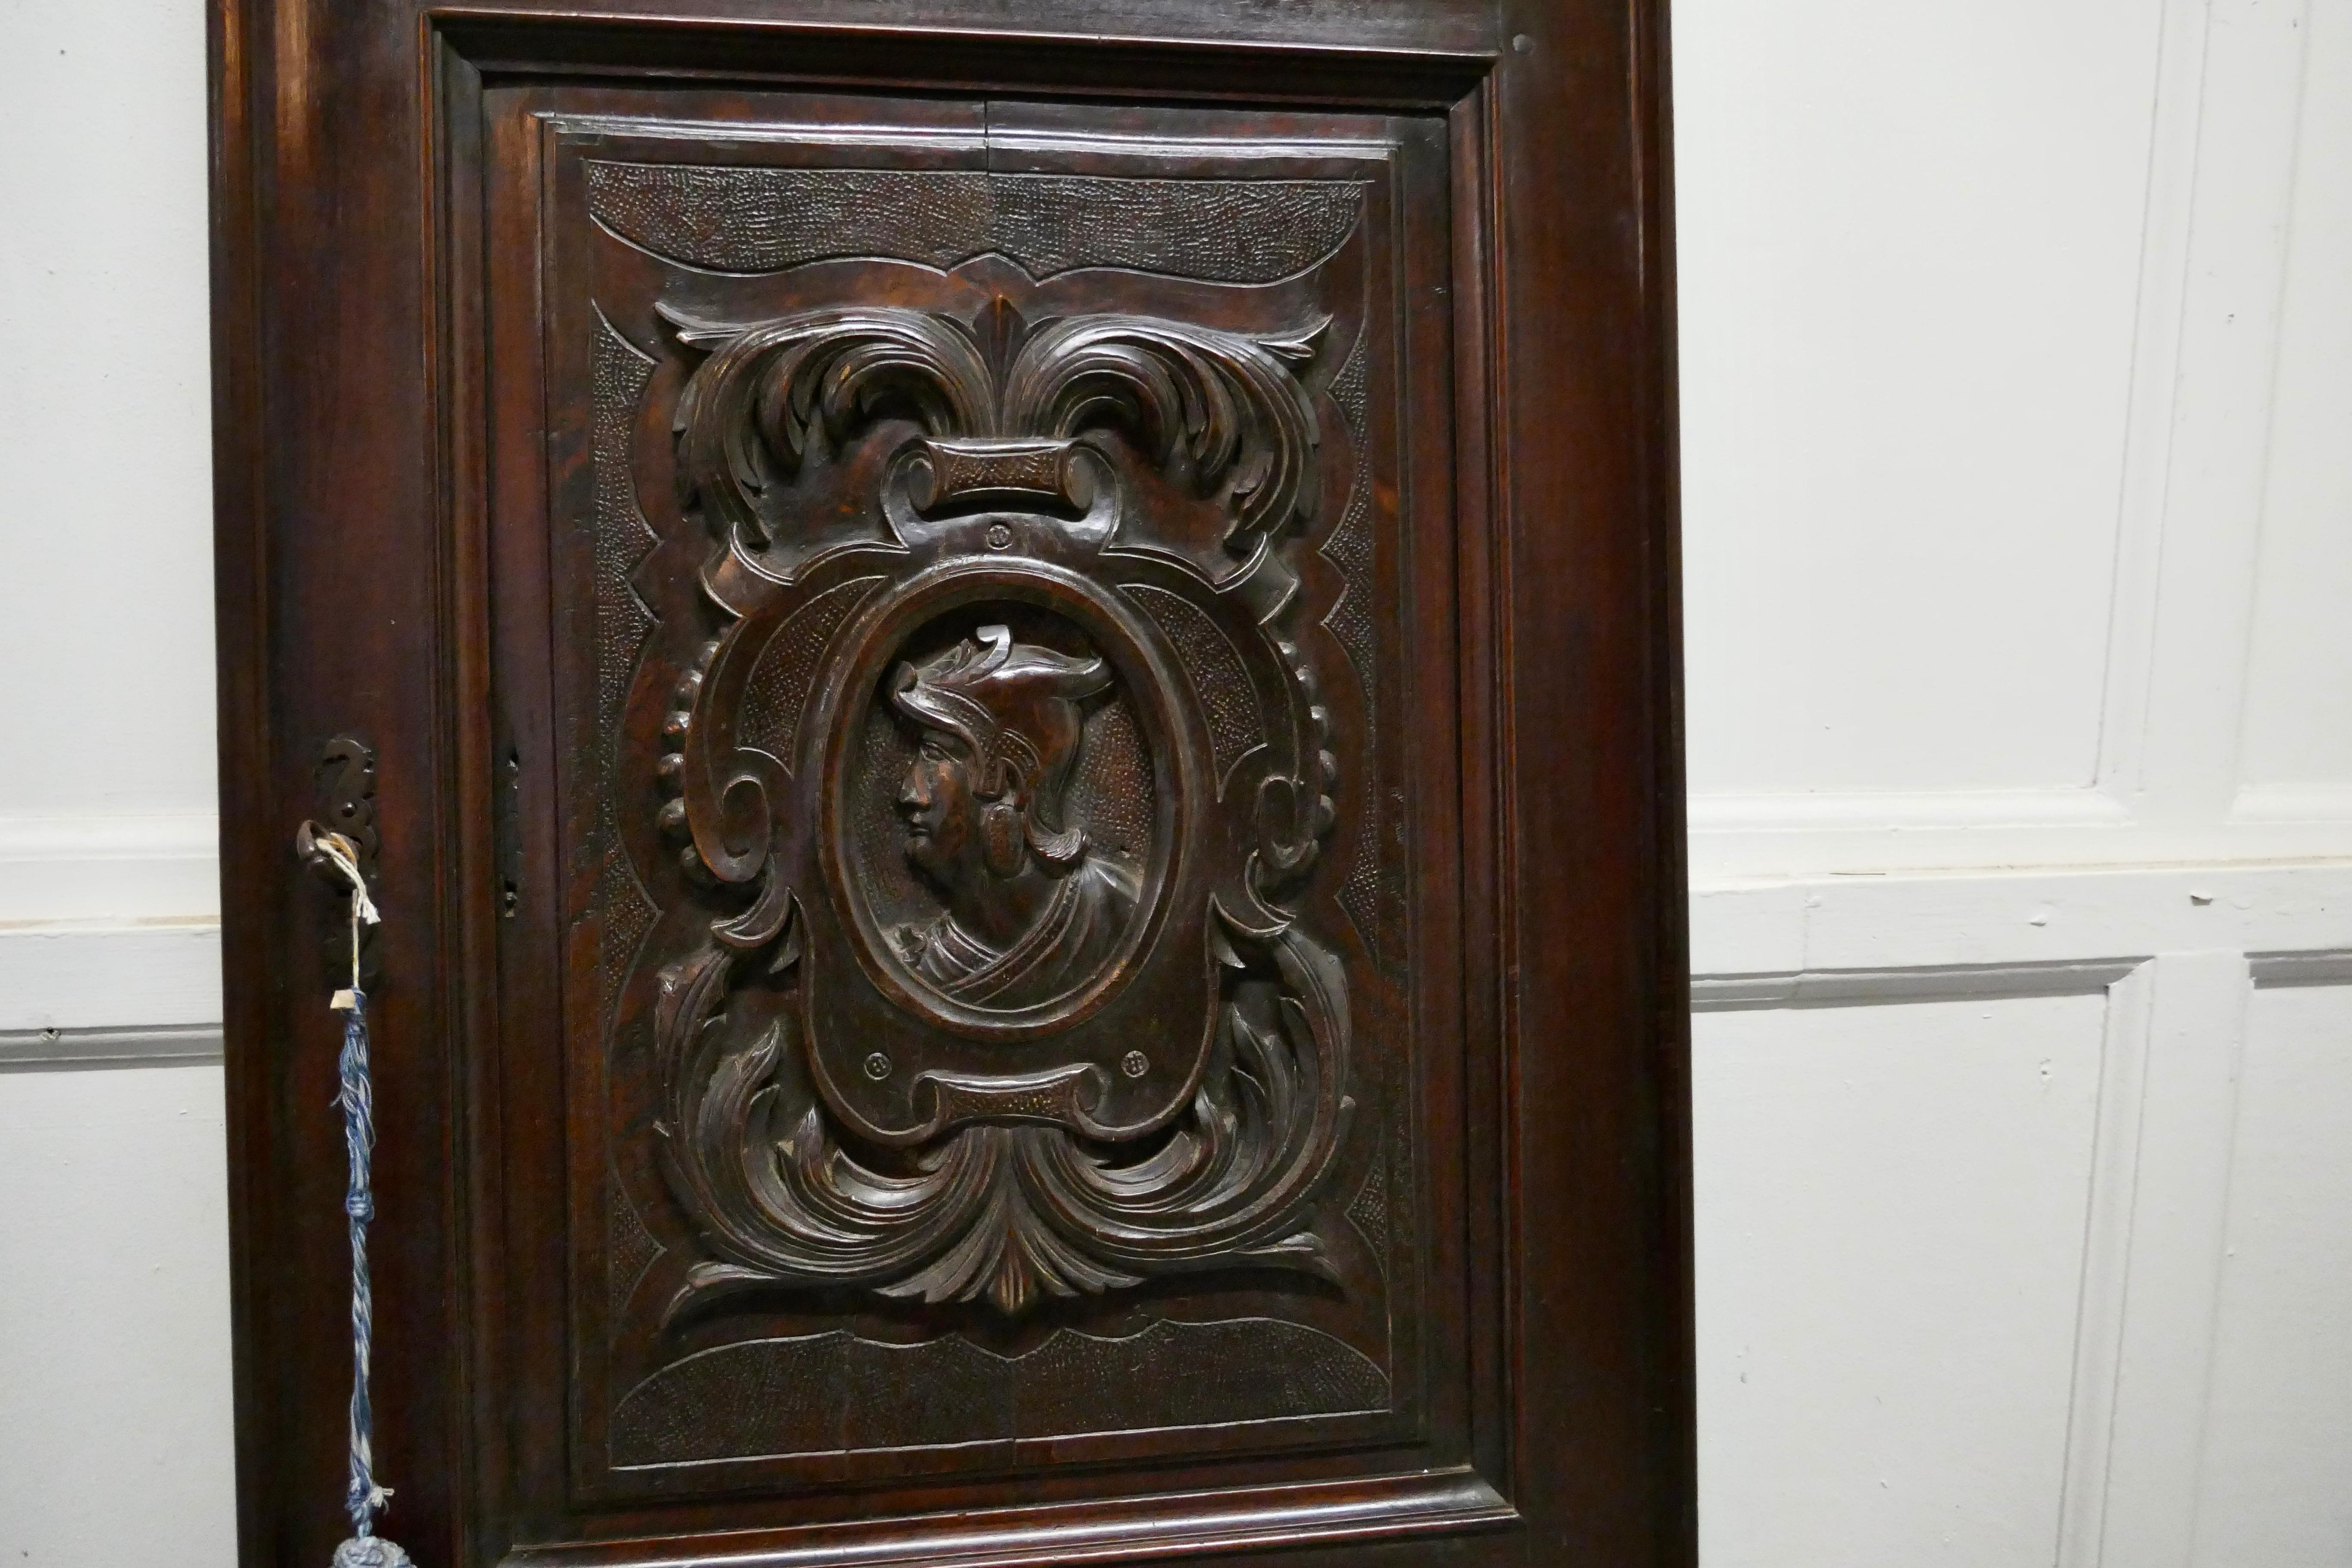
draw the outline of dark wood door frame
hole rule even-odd
[[[372,747],[382,900],[377,1276],[379,1453],[399,1500],[384,1528],[425,1564],[737,1562],[969,1564],[1191,1558],[1318,1563],[1691,1564],[1696,1558],[1669,116],[1664,0],[719,0],[474,5],[212,0],[215,481],[224,900],[242,1560],[315,1563],[337,1540],[348,1354],[327,931],[332,902],[289,853],[294,824],[320,812],[324,748],[346,737]],[[1424,126],[1433,196],[1394,232],[1437,249],[1397,329],[1448,347],[1398,392],[1444,472],[1393,506],[1444,521],[1444,649],[1427,651],[1442,752],[1447,854],[1413,869],[1457,921],[1446,984],[1460,1071],[1412,1081],[1431,1096],[1428,1266],[1460,1302],[1433,1314],[1434,1415],[1401,1399],[1395,1429],[1331,1426],[1315,1448],[1240,1459],[1085,1452],[1068,1475],[1043,1462],[894,1488],[866,1477],[836,1506],[747,1489],[625,1497],[562,1458],[572,1384],[531,1379],[532,1344],[571,1321],[517,1285],[573,1266],[566,1208],[533,1208],[533,1163],[563,1157],[520,1040],[553,994],[502,926],[501,891],[550,922],[552,799],[513,747],[527,731],[499,628],[517,604],[511,518],[546,515],[562,368],[515,372],[566,263],[524,218],[500,138],[610,104],[719,114],[884,99],[918,105],[1014,103],[1079,124],[1204,125],[1202,135],[1306,144],[1318,124]]]

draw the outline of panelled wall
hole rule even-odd
[[[2352,1556],[2352,0],[1678,1],[1676,26],[1688,595],[1704,1552],[1708,1566],[2338,1564]],[[232,1562],[211,778],[202,26],[197,0],[0,9],[15,77],[0,102],[0,613],[12,660],[0,769],[0,1558],[38,1565],[135,1562],[170,1528],[180,1561]]]
[[[0,13],[0,1560],[26,1568],[107,1568],[166,1557],[202,1568],[235,1562],[214,812],[205,34],[202,0],[9,0]]]
[[[1693,881],[1703,1548],[1708,1568],[1951,1563],[2277,1568],[2352,1561],[2352,4],[2345,0],[1985,0],[1937,5],[1679,0],[1676,29]]]

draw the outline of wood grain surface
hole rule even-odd
[[[347,1351],[332,1033],[314,956],[337,906],[286,850],[333,737],[372,750],[377,879],[376,1427],[391,1534],[424,1563],[1031,1563],[1132,1560],[1590,1564],[1694,1561],[1688,1172],[1669,201],[1662,7],[1212,0],[424,6],[215,0],[215,342],[225,890],[243,1558],[318,1562],[338,1538]]]

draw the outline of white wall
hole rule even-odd
[[[225,1568],[235,1561],[226,1272],[226,1184],[220,1068],[142,1065],[103,1069],[0,1072],[0,1563],[99,1568],[157,1562]]]
[[[0,0],[0,630],[8,667],[0,691],[0,1562],[37,1568],[102,1568],[160,1558],[219,1568],[235,1562],[214,816],[205,37],[201,0]]]
[[[1707,1568],[2341,1563],[2352,1558],[2352,0],[1677,0],[1699,1221],[1702,1527]],[[0,509],[11,669],[0,754],[0,1561],[103,1568],[143,1556],[170,1517],[179,1562],[232,1562],[211,782],[202,26],[198,0],[0,0]]]
[[[10,668],[1,688],[0,921],[205,916],[215,909],[205,39],[201,0],[0,0],[0,35],[10,73],[0,97],[0,527],[5,528],[0,607]]]
[[[2352,70],[2344,0],[1956,0],[1892,5],[1860,0],[1685,0],[1676,8],[1691,781],[1698,865],[1708,877],[2014,864],[2094,864],[2342,855],[2352,814],[2352,648],[2334,614],[2352,574],[2352,468],[2340,455],[2351,410]]]
[[[2352,1562],[2352,0],[1676,0],[1694,945],[1702,1541],[1707,1568],[1860,1568],[1928,1562],[2000,1568],[2270,1568]]]

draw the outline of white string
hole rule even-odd
[[[313,838],[314,846],[327,857],[351,885],[351,929],[352,980],[348,994],[356,994],[361,991],[361,925],[380,923],[381,916],[369,893],[363,875],[357,865],[355,847],[341,834],[330,833]],[[340,992],[335,1005],[341,1011]]]

